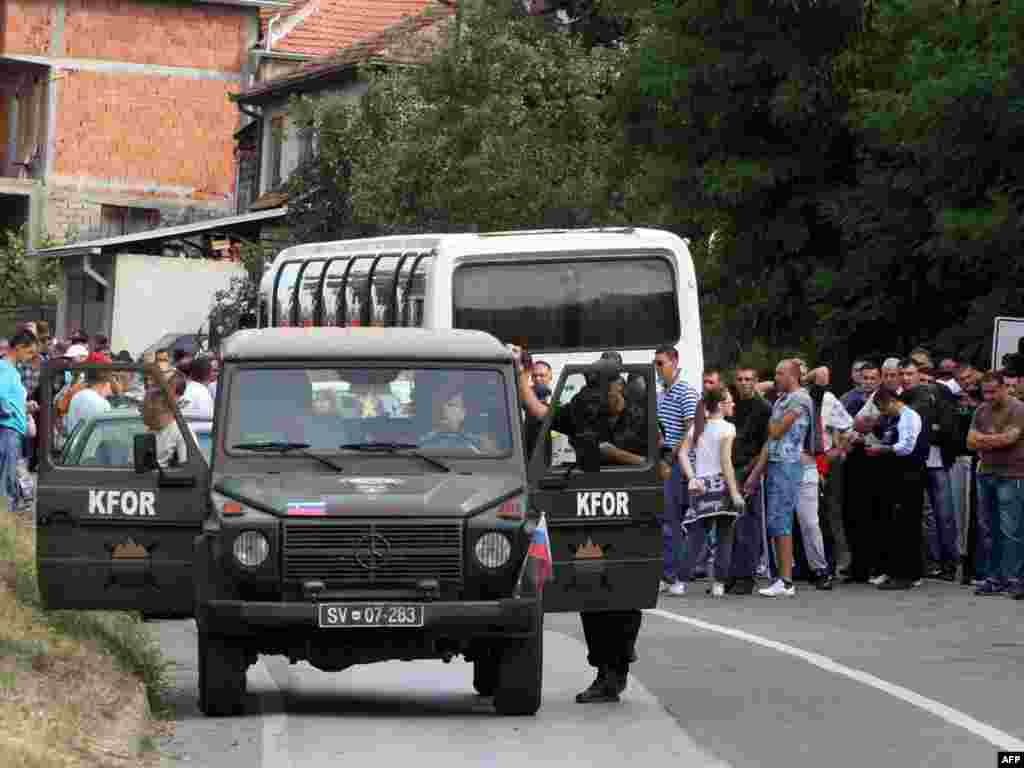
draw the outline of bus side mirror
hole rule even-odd
[[[142,434],[135,435],[133,442],[133,456],[134,466],[136,473],[143,474],[150,472],[158,467],[157,458],[156,434],[147,432]]]

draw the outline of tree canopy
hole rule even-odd
[[[465,11],[460,29],[450,28],[428,65],[366,72],[372,86],[358,103],[331,96],[295,100],[293,114],[316,131],[319,151],[290,181],[292,234],[298,242],[389,233],[618,224],[661,226],[689,238],[701,284],[706,360],[728,366],[749,350],[795,349],[843,365],[854,355],[924,343],[985,358],[994,314],[1024,314],[1020,290],[1022,116],[1024,112],[1020,59],[1024,0],[990,3],[929,0],[573,0],[567,29],[513,11],[506,0],[496,0]]]

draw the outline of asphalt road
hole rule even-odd
[[[928,581],[913,592],[884,593],[867,586],[840,587],[828,594],[804,587],[795,599],[775,601],[756,597],[709,599],[698,582],[691,597],[662,599],[658,611],[646,614],[629,689],[621,705],[577,705],[572,696],[592,680],[576,615],[548,616],[545,643],[545,699],[535,718],[502,718],[471,690],[471,666],[463,662],[388,662],[330,674],[266,656],[250,670],[245,716],[210,720],[196,710],[195,628],[192,622],[153,622],[166,654],[174,662],[171,701],[177,716],[176,734],[162,745],[167,764],[232,768],[311,768],[373,762],[386,767],[411,759],[444,760],[445,765],[567,765],[619,766],[634,759],[648,767],[759,766],[806,768],[821,766],[995,766],[999,746],[1024,749],[1021,682],[1024,678],[1024,603],[1000,598],[976,598],[964,587]]]

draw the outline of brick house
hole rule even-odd
[[[0,228],[27,224],[35,235],[46,232],[60,239],[71,229],[84,239],[122,235],[161,226],[180,225],[236,212],[236,184],[233,135],[241,125],[237,109],[228,98],[253,79],[252,51],[260,36],[260,11],[287,9],[288,3],[269,0],[0,0]]]
[[[422,62],[456,11],[453,2],[433,0],[299,0],[286,15],[264,13],[263,49],[252,85],[235,97],[238,108],[252,120],[236,135],[238,145],[239,213],[283,205],[286,197],[279,190],[288,177],[313,150],[313,138],[292,121],[287,104],[294,95],[342,94],[346,98],[358,99],[366,89],[365,68],[416,64]]]

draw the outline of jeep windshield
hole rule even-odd
[[[491,369],[351,367],[260,367],[237,368],[229,384],[225,444],[230,453],[243,450],[237,446],[269,444],[301,444],[306,451],[355,455],[379,448],[382,455],[408,455],[411,451],[434,456],[503,458],[511,453],[512,445],[507,383],[502,372]]]

